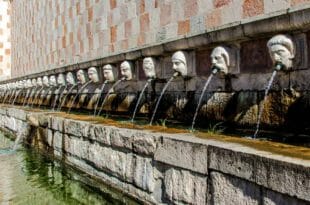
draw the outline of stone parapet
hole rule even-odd
[[[62,117],[53,113],[25,111],[17,107],[13,108],[1,106],[0,111],[0,127],[16,134],[24,132],[25,136],[25,141],[46,151],[67,163],[120,189],[149,203],[160,204],[279,204],[310,204],[309,194],[310,190],[310,161],[283,156],[259,150],[235,143],[222,142],[216,140],[195,138],[192,134],[179,134],[157,133],[149,131],[123,128],[102,124],[94,124],[93,122]],[[26,126],[31,126],[32,134],[27,133]]]

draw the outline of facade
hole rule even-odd
[[[69,1],[53,0],[42,1],[38,0],[28,1],[24,0],[12,0],[12,38],[14,42],[12,52],[12,77],[18,77],[78,63],[89,61],[156,45],[201,34],[208,33],[230,27],[280,15],[309,7],[310,1],[306,0],[278,0],[274,1],[266,0],[167,0],[76,0]]]
[[[9,1],[3,0],[1,0],[0,3],[0,80],[4,80],[10,78],[11,76],[11,32],[10,34],[11,29],[11,25],[10,16],[11,12],[10,5]]]

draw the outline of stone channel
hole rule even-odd
[[[310,159],[299,159],[259,150],[236,143],[223,142],[212,139],[200,139],[189,133],[183,133],[174,134],[145,130],[122,128],[92,121],[78,120],[70,115],[62,115],[51,112],[34,110],[30,111],[16,106],[0,106],[0,129],[13,134],[32,146],[57,158],[125,192],[150,204],[269,204],[291,204],[310,204]]]

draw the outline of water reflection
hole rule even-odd
[[[140,204],[136,201],[135,201],[121,193],[105,185],[87,177],[75,170],[51,159],[41,155],[34,150],[24,148],[14,153],[10,148],[14,143],[6,138],[0,132],[0,174],[1,178],[0,183],[0,204],[55,204]]]

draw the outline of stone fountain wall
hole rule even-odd
[[[0,128],[18,135],[24,135],[24,142],[38,148],[75,167],[149,203],[160,204],[254,204],[265,205],[278,204],[285,205],[310,203],[310,186],[309,182],[310,174],[309,160],[301,160],[257,150],[237,144],[225,143],[213,140],[204,140],[196,138],[189,134],[176,134],[156,133],[148,131],[120,128],[84,121],[61,117],[49,112],[33,112],[11,107],[1,106],[0,111]]]
[[[291,35],[296,46],[296,59],[292,70],[277,75],[266,104],[266,108],[262,118],[263,128],[285,128],[287,132],[309,134],[310,115],[309,100],[309,35],[309,22],[310,10],[308,1],[243,1],[182,1],[179,5],[179,1],[130,1],[126,2],[114,1],[89,1],[65,3],[50,1],[45,4],[38,1],[13,1],[13,25],[23,25],[14,27],[12,33],[22,34],[13,36],[15,44],[13,56],[13,75],[18,79],[29,78],[88,68],[95,65],[100,70],[106,63],[111,63],[119,67],[122,60],[131,60],[135,66],[137,80],[126,85],[120,84],[118,98],[104,110],[119,113],[125,113],[130,117],[139,92],[145,80],[141,65],[142,59],[147,56],[153,56],[161,63],[156,70],[160,79],[153,87],[153,94],[148,91],[147,102],[154,104],[166,81],[172,74],[170,58],[173,52],[185,49],[190,55],[189,63],[191,78],[175,80],[168,89],[156,119],[173,119],[189,123],[192,119],[203,84],[210,73],[210,52],[215,46],[224,45],[233,48],[236,60],[228,76],[218,76],[213,79],[204,100],[198,121],[209,122],[225,122],[232,126],[255,128],[259,109],[262,105],[264,90],[272,72],[270,57],[265,43],[274,35],[280,33]],[[152,105],[148,105],[150,109],[146,106],[141,112],[148,115],[152,112]],[[26,17],[21,16],[23,8],[26,12]],[[224,15],[230,12],[234,17]]]

